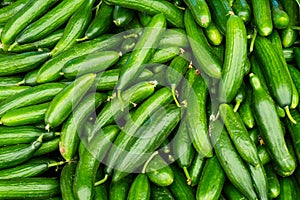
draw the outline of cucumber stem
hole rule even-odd
[[[290,27],[294,30],[298,30],[299,32],[300,28],[300,27],[296,26],[292,26]]]
[[[257,35],[257,31],[258,30],[254,29],[253,37],[252,37],[250,45],[250,50],[249,48],[250,54],[253,50],[253,49],[255,41]]]
[[[19,86],[25,84],[25,79],[23,79],[23,80],[17,83],[16,86]]]
[[[233,110],[234,112],[238,112],[237,111],[240,106],[242,101],[240,100],[238,100],[238,102],[237,100]]]
[[[102,184],[106,182],[108,178],[108,174],[105,174],[104,178],[96,182],[95,182],[94,186],[97,186]]]
[[[51,167],[60,166],[58,165],[63,165],[65,162],[66,161],[62,161],[58,162],[50,163],[48,165],[49,169]]]
[[[188,167],[183,167],[183,170],[185,175],[187,179],[187,184],[190,185],[191,185],[191,181],[192,182],[188,171],[187,168]]]
[[[289,119],[292,123],[297,124],[297,123],[293,117],[292,116],[289,109],[289,106],[285,106],[284,109],[285,110],[287,115]]]
[[[19,43],[15,42],[13,44],[9,46],[8,51],[10,51]]]
[[[176,87],[176,85],[175,84],[171,84],[171,89],[173,98],[175,102],[178,107],[181,107],[179,102],[178,101],[175,93]]]
[[[85,36],[85,37],[77,39],[76,40],[77,42],[81,42],[87,40],[88,38],[88,36]]]
[[[150,162],[158,153],[158,151],[155,151],[148,159],[145,163],[142,170],[142,173],[146,173],[146,169]]]
[[[121,108],[122,113],[124,110],[124,104],[123,100],[121,96],[121,90],[118,90],[117,92],[117,96],[119,100]]]
[[[45,130],[49,132],[50,130],[50,124],[48,124],[45,126]]]

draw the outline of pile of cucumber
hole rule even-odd
[[[0,199],[127,200],[183,200],[292,199],[298,199],[300,194],[300,108],[299,104],[300,84],[300,1],[294,0],[0,0]]]

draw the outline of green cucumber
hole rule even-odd
[[[300,48],[299,47],[295,47],[293,48],[293,52],[295,55],[295,60],[297,65],[296,65],[298,68],[299,70],[300,66],[300,61],[299,57],[300,53]]]
[[[1,118],[0,123],[1,123],[6,126],[12,126],[29,125],[36,124],[40,123],[44,121],[44,117],[50,103],[48,102],[46,103],[24,107],[7,111]]]
[[[96,73],[100,71],[104,71],[105,70],[116,63],[121,55],[121,53],[120,52],[112,51],[99,51],[101,52],[97,52],[77,57],[70,60],[65,64],[62,70],[62,74],[63,74],[65,78],[71,79],[75,79],[78,76],[89,73]]]
[[[173,196],[167,187],[160,187],[155,185],[151,185],[151,200],[175,200]]]
[[[92,7],[95,1],[96,0],[88,0],[83,3],[80,9],[77,9],[76,11],[71,17],[68,21],[65,28],[64,29],[64,33],[51,52],[52,56],[54,56],[60,53],[65,50],[70,48],[76,43],[76,39],[80,38],[84,33],[87,28],[92,17]]]
[[[116,26],[121,26],[121,27],[127,24],[133,19],[134,15],[134,14],[133,10],[128,9],[120,6],[116,6],[114,7],[113,16],[113,22],[114,22]]]
[[[96,200],[109,200],[108,195],[109,195],[108,192],[109,194],[108,188],[108,184],[106,183],[103,184],[96,187],[95,186],[95,190],[93,199]],[[103,176],[103,168],[101,165],[97,171],[96,178],[99,178]]]
[[[246,97],[246,86],[244,82],[243,81],[240,87],[237,92],[236,96],[234,98],[235,106],[234,104],[233,111],[236,112],[237,112],[240,106],[245,99]]]
[[[249,199],[257,199],[257,196],[253,187],[253,183],[249,172],[241,157],[239,156],[234,147],[227,132],[220,121],[217,120],[212,123],[210,128],[211,132],[210,133],[212,144],[214,147],[215,152],[220,163],[225,173],[232,184],[244,195]]]
[[[232,8],[235,14],[241,18],[245,23],[248,23],[251,19],[252,11],[249,5],[248,1],[244,0],[234,0]]]
[[[0,76],[4,76],[17,74],[22,72],[26,72],[36,68],[38,67],[51,56],[49,52],[40,52],[36,51],[34,52],[27,52],[19,54],[4,56],[0,59]]]
[[[63,1],[61,2],[56,6],[40,18],[28,26],[17,36],[16,41],[18,44],[22,44],[36,41],[46,37],[49,34],[57,29],[66,22],[73,13],[82,5],[84,1],[82,0],[74,0],[72,1]]]
[[[134,48],[136,44],[136,39],[132,37],[125,39],[122,44],[121,47],[121,52],[131,52]]]
[[[48,130],[51,128],[49,127],[54,128],[58,126],[70,115],[72,111],[84,96],[89,89],[92,85],[95,79],[96,75],[94,74],[87,74],[80,77],[64,88],[59,94],[54,97],[49,106],[46,112],[45,117],[46,130]]]
[[[128,195],[127,200],[150,200],[151,190],[150,184],[148,178],[146,174],[140,173],[142,174],[138,174],[137,176],[134,180],[130,188]]]
[[[18,1],[11,4],[0,9],[0,24],[5,23],[17,13],[30,1],[28,0],[18,0]]]
[[[49,101],[50,100],[62,90],[65,86],[65,84],[59,83],[47,83],[49,84],[44,84],[33,87],[11,96],[5,100],[0,103],[0,116],[1,116],[6,112],[9,110],[18,108],[37,104]]]
[[[129,175],[122,180],[117,182],[111,183],[109,193],[109,199],[112,200],[126,200],[128,195],[129,190],[133,180],[133,175]],[[151,189],[152,191],[152,187],[151,185]]]
[[[25,86],[0,86],[0,92],[1,90],[0,97],[0,102],[11,96],[23,91],[31,87]]]
[[[204,28],[208,28],[208,27],[211,22],[211,14],[207,4],[205,0],[184,0],[185,3],[190,10],[195,20],[198,24],[200,26]]]
[[[226,40],[225,55],[223,67],[222,72],[222,76],[221,80],[219,84],[219,101],[222,102],[229,103],[236,96],[237,92],[241,85],[243,80],[244,74],[244,69],[240,66],[244,66],[246,61],[247,55],[247,38],[246,29],[244,24],[242,20],[237,16],[231,15],[227,22],[226,31],[227,29],[226,36]]]
[[[1,180],[0,183],[0,198],[5,199],[23,199],[25,198],[30,199],[50,199],[50,198],[60,194],[60,189],[59,180],[56,178],[37,177],[39,178],[22,178],[6,180]]]
[[[268,191],[269,187],[267,178],[265,170],[263,165],[261,163],[256,166],[254,166],[250,164],[248,164],[249,171],[254,184],[254,187],[259,199],[268,199]]]
[[[279,200],[290,200],[294,199],[297,195],[297,188],[295,184],[294,185],[293,177],[287,177],[283,178],[279,178],[280,186],[280,193],[278,197],[276,198]]]
[[[259,130],[257,128],[253,128],[253,129],[248,130],[249,135],[252,141],[253,141],[255,145],[258,145],[259,143],[260,138],[261,140]]]
[[[217,46],[221,44],[223,40],[223,36],[217,27],[214,23],[215,22],[211,22],[208,26],[208,27],[204,29],[205,34],[210,44]]]
[[[138,13],[138,18],[140,22],[143,27],[147,26],[151,20],[152,17],[145,12],[138,12],[137,15]]]
[[[300,159],[300,145],[299,140],[300,142],[299,128],[299,124],[295,124],[291,123],[288,119],[285,119],[285,123],[288,129],[288,132],[291,137],[291,141],[292,140],[296,155],[298,160]],[[291,113],[295,119],[296,120],[300,120],[300,112],[295,109],[290,111],[292,112]]]
[[[229,200],[246,200],[247,198],[242,194],[228,181],[226,182],[225,182],[223,190],[224,196]]]
[[[226,177],[224,172],[218,160],[217,156],[214,156],[214,157],[207,159],[206,163],[203,170],[197,189],[196,198],[199,199],[205,199],[218,200],[222,190]]]
[[[22,85],[23,84],[32,86],[36,86],[37,84],[37,77],[39,69],[37,69],[27,72],[27,74],[25,75],[23,80],[18,83],[18,85]]]
[[[200,179],[201,173],[202,175],[203,168],[205,164],[205,159],[200,154],[196,154],[198,155],[195,155],[192,163],[188,170],[191,180],[191,186],[193,186],[197,185]]]
[[[181,47],[175,46],[171,46],[167,47],[164,47],[157,50],[155,52],[152,57],[150,61],[150,63],[161,63],[159,64],[165,63],[172,60],[174,58],[178,55],[179,55],[181,51],[183,51]]]
[[[23,77],[22,76],[14,75],[12,76],[6,76],[0,77],[0,86],[16,86],[21,80],[22,82]]]
[[[281,3],[277,0],[272,0],[270,1],[272,12],[272,17],[275,29],[283,29],[288,27],[289,23],[289,17],[287,13],[283,10]]]
[[[277,114],[276,108],[274,102],[271,98],[266,92],[261,85],[259,79],[254,74],[250,74],[250,82],[252,86],[253,90],[253,100],[252,98],[254,108],[255,118],[257,123],[260,130],[261,135],[268,150],[276,165],[280,171],[282,176],[287,176],[293,173],[296,167],[295,161],[288,150],[284,138],[284,136],[280,120]]]
[[[269,188],[268,193],[269,198],[270,198],[274,199],[278,197],[280,193],[280,184],[277,176],[272,166],[272,165],[269,164],[264,166],[268,181]]]
[[[189,43],[185,32],[183,29],[167,29],[163,34],[163,35],[159,43],[159,46],[160,48],[165,47],[172,46],[176,45],[182,48],[187,48],[189,47]]]
[[[78,106],[77,105],[70,116],[64,124],[61,131],[60,141],[59,146],[60,152],[64,159],[68,162],[73,159],[78,147],[80,139],[78,134],[81,132],[82,128],[83,128],[82,123],[86,121],[88,117],[93,112],[106,100],[106,95],[98,93],[91,93],[80,102]]]
[[[258,32],[261,36],[266,36],[270,35],[273,29],[273,25],[271,12],[271,8],[269,0],[253,0],[251,1],[252,5],[253,17],[254,17],[255,25],[257,26]]]
[[[247,128],[251,129],[255,126],[256,122],[255,121],[254,116],[251,105],[252,99],[252,92],[247,86],[246,92],[245,90],[246,94],[245,101],[242,103],[238,111],[239,114],[244,123]]]
[[[296,67],[292,65],[288,65],[288,68],[293,81],[298,92],[299,94],[300,92],[300,84],[299,86],[300,80],[300,72]]]
[[[112,142],[119,132],[118,126],[107,126],[104,128],[96,135],[92,138],[79,161],[77,166],[74,180],[73,187],[74,194],[76,199],[93,199],[94,191],[94,187],[96,176],[97,170],[101,161],[105,156],[106,153],[110,147]]]
[[[72,186],[73,186],[74,175],[76,171],[77,161],[73,161],[71,162],[66,164],[63,168],[60,175],[60,187],[62,198],[68,200],[74,200],[75,198],[73,194],[73,190]]]
[[[52,153],[56,151],[57,152],[59,152],[59,138],[58,137],[51,140],[44,142],[42,146],[35,152],[33,156],[35,157],[37,156],[46,155],[50,153]]]
[[[189,41],[196,60],[198,65],[196,65],[197,69],[202,70],[208,75],[211,77],[216,78],[220,78],[221,76],[221,62],[215,55],[212,49],[209,45],[201,28],[196,24],[190,11],[190,10],[187,9],[185,13],[184,21],[185,21],[186,30]]]
[[[112,5],[116,5],[135,10],[143,12],[145,12],[151,15],[155,15],[161,13],[165,16],[168,21],[174,26],[179,28],[183,28],[184,27],[183,18],[183,14],[181,10],[171,3],[164,0],[155,0],[151,1],[145,0],[129,0],[125,1],[113,0],[106,0],[103,2],[105,2]]]
[[[266,149],[267,148],[263,145],[261,145],[257,147],[258,151],[258,155],[262,164],[264,165],[270,162],[272,159],[270,156],[270,155]]]

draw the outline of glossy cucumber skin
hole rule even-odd
[[[151,199],[156,200],[174,200],[174,197],[173,196],[167,187],[159,187],[155,185],[151,185]]]
[[[74,193],[73,195],[73,190],[72,186],[73,186],[74,175],[76,171],[77,161],[73,161],[64,165],[60,175],[60,187],[62,198],[66,200],[75,200]]]
[[[280,193],[280,185],[279,180],[272,166],[272,165],[269,164],[264,166],[266,174],[268,179],[269,189],[268,196],[273,199],[277,197]]]
[[[155,51],[159,41],[164,31],[166,26],[166,22],[165,17],[161,14],[159,14],[154,16],[148,26],[144,31],[142,35],[139,39],[128,61],[121,69],[118,82],[116,89],[120,92],[130,85],[131,81],[138,77],[143,70],[145,66],[144,64],[148,62],[151,58]]]
[[[300,84],[299,86],[300,80],[300,75],[299,68],[298,70],[295,66],[291,65],[288,65],[288,68],[293,81],[298,92],[299,94],[300,92]]]
[[[130,175],[126,177],[121,181],[115,182],[116,183],[111,183],[110,188],[109,195],[109,199],[112,200],[126,200],[128,195],[129,190],[133,180],[133,175]],[[152,187],[151,185],[151,189],[152,191]]]
[[[172,60],[174,58],[178,55],[180,54],[180,52],[181,48],[177,46],[172,46],[168,47],[165,47],[157,50],[153,55],[150,62],[153,63],[165,63]]]
[[[271,13],[271,9],[269,1],[265,0],[253,0],[251,1],[252,5],[252,9],[255,23],[257,25],[258,33],[262,36],[266,36],[270,35],[273,29],[273,25]]]
[[[54,97],[49,106],[49,107],[46,112],[45,117],[45,124],[49,126],[48,128],[52,127],[53,128],[54,128],[60,125],[69,115],[86,93],[92,85],[95,79],[96,75],[94,74],[87,74],[80,77],[64,88],[59,94]]]
[[[0,77],[0,86],[16,86],[16,84],[18,84],[21,80],[22,82],[22,78],[24,77],[15,75],[13,76],[8,76]]]
[[[272,162],[272,157],[271,159],[270,155],[266,149],[265,146],[260,145],[259,147],[258,145],[258,155],[262,164],[264,165],[270,162],[271,160]]]
[[[134,180],[130,188],[128,195],[128,200],[150,200],[151,190],[149,181],[147,175],[146,175],[142,173],[138,175],[137,176]]]
[[[65,86],[65,84],[59,83],[47,83],[49,84],[44,84],[30,88],[14,95],[8,98],[4,101],[0,103],[0,116],[2,116],[8,110],[36,104],[46,102],[50,100],[62,90]]]
[[[59,146],[60,152],[63,157],[67,162],[71,161],[74,157],[78,147],[80,139],[79,134],[83,128],[82,123],[86,121],[89,115],[93,112],[104,102],[105,102],[107,96],[103,94],[97,93],[91,93],[91,94],[84,98],[74,110],[62,127]]]
[[[287,13],[283,10],[282,6],[278,0],[272,0],[270,1],[272,12],[272,17],[274,25],[275,28],[279,29],[283,29],[288,27],[289,23],[289,17]]]
[[[50,198],[60,194],[59,181],[57,178],[34,177],[32,178],[22,178],[6,180],[1,180],[0,183],[0,198],[9,199],[21,199],[25,198],[36,199],[50,199]]]
[[[220,78],[221,76],[221,62],[215,55],[212,49],[209,45],[202,30],[196,23],[194,20],[192,15],[189,9],[188,8],[185,12],[184,20],[186,28],[187,35],[193,52],[197,62],[196,68],[202,70],[211,77],[216,78]]]
[[[206,160],[200,154],[196,154],[192,163],[188,170],[191,178],[191,186],[194,186],[198,184],[199,180],[203,170],[205,163]]]
[[[40,104],[31,106],[14,109],[5,113],[1,118],[1,123],[6,126],[13,126],[28,125],[40,123],[44,121],[44,117],[47,109],[49,105],[48,101],[47,103]]]
[[[245,0],[235,0],[233,3],[233,7],[232,7],[235,14],[241,18],[245,23],[248,23],[250,21],[251,17],[252,11],[250,7],[248,2]]]
[[[52,0],[38,1],[30,0],[22,9],[11,18],[7,22],[1,34],[1,40],[3,44],[8,46],[14,42],[18,34],[28,25],[33,21],[37,19],[46,12],[49,8],[55,4],[59,0]]]
[[[260,83],[258,78],[254,75],[250,75],[250,82],[252,86],[253,90],[253,98],[252,100],[254,108],[255,118],[258,126],[260,130],[261,135],[271,156],[279,169],[282,176],[287,176],[291,174],[295,170],[296,166],[295,160],[292,157],[290,153],[287,148],[284,138],[284,136],[280,120],[278,116],[274,102],[271,98],[262,87]]]
[[[195,20],[201,27],[206,28],[208,27],[211,22],[211,16],[210,11],[208,7],[208,6],[204,0],[198,0],[200,1],[192,0],[184,0],[184,1],[191,11],[193,16]]]
[[[177,29],[173,28],[175,29],[168,29],[164,32],[162,37],[159,43],[159,47],[167,47],[173,45],[177,45],[182,48],[186,48],[189,47],[189,43],[187,38],[186,36],[186,32],[182,29]]]
[[[57,153],[59,150],[59,138],[58,137],[51,140],[44,142],[43,145],[32,155],[35,157],[48,154],[56,151]]]
[[[217,156],[214,156],[214,157],[207,159],[206,163],[203,170],[197,189],[196,198],[199,199],[208,199],[215,200],[219,199],[226,177],[224,172],[222,168],[219,163]]]
[[[140,11],[145,12],[151,15],[154,15],[160,13],[164,14],[169,22],[176,27],[181,28],[185,27],[184,26],[183,19],[183,14],[181,10],[174,5],[171,4],[171,3],[164,0],[156,0],[152,1],[142,0],[144,1],[138,0],[130,0],[126,1],[112,0],[105,0],[105,2],[112,5],[116,5],[131,9]]]
[[[291,136],[291,141],[292,139],[294,149],[298,160],[299,158],[300,160],[300,146],[299,139],[300,141],[299,132],[299,125],[298,123],[296,124],[291,123],[290,121],[291,120],[285,119],[285,123],[287,126],[289,135]],[[295,120],[300,120],[300,114],[298,110],[294,109],[295,110],[291,110],[291,113]]]
[[[77,57],[68,61],[64,66],[62,70],[64,77],[68,78],[69,79],[74,79],[78,76],[88,73],[96,73],[100,71],[103,71],[113,65],[118,61],[120,56],[120,52],[112,51],[105,51],[101,52],[102,51]]]
[[[4,76],[17,74],[22,72],[26,72],[38,67],[39,66],[50,57],[50,53],[46,52],[24,52],[26,53],[11,55],[0,58],[0,76]]]
[[[37,81],[37,82],[41,84],[42,83],[51,82],[57,80],[61,77],[60,73],[65,63],[70,60],[76,57],[91,53],[97,51],[112,49],[116,47],[121,41],[121,39],[120,35],[115,36],[109,35],[103,35],[93,40],[74,45],[74,47],[52,58],[45,63],[41,67],[38,74]]]
[[[260,199],[268,199],[268,192],[269,186],[268,181],[264,167],[261,163],[259,165],[255,166],[248,164],[249,171],[254,184],[254,187],[257,194]]]
[[[77,166],[73,186],[74,194],[76,199],[93,199],[94,191],[94,184],[98,167],[100,163],[104,157],[114,139],[119,132],[118,126],[108,126],[104,128],[101,132],[93,137],[90,142],[87,148],[80,159]]]
[[[30,1],[28,0],[20,0],[16,2],[5,7],[0,9],[0,23],[5,23],[12,17],[20,10]]]
[[[18,93],[23,91],[31,87],[25,86],[0,86],[0,92],[1,90],[0,97],[0,101],[2,101],[9,97],[10,96],[11,96]]]
[[[251,106],[252,97],[252,93],[250,89],[249,91],[247,88],[245,100],[241,105],[238,111],[238,112],[244,123],[246,127],[252,129],[254,127],[256,123],[255,122],[254,115]]]
[[[204,29],[204,31],[208,40],[210,43],[211,44],[217,46],[221,44],[223,40],[223,36],[217,27],[214,22],[211,22],[208,26],[208,27]]]
[[[246,166],[236,151],[231,141],[227,132],[224,128],[221,122],[216,120],[212,125],[211,136],[211,140],[215,150],[218,159],[224,171],[228,178],[235,187],[244,195],[249,199],[257,199],[255,191],[253,187],[253,183],[249,172]]]
[[[133,19],[134,15],[134,11],[123,7],[117,6],[114,7],[113,16],[113,21],[117,26],[121,26],[121,27],[127,24]]]
[[[226,181],[224,185],[223,192],[224,196],[227,197],[228,200],[246,200],[247,198],[242,194],[228,181],[227,182]]]
[[[280,193],[278,197],[276,198],[279,200],[291,200],[295,198],[296,195],[297,197],[297,188],[294,183],[293,178],[294,177],[284,177],[279,179],[280,185]]]
[[[39,19],[28,26],[20,33],[16,39],[16,43],[22,44],[36,41],[45,37],[49,34],[54,31],[67,21],[68,18],[81,6],[84,1],[82,0],[75,0],[71,1],[64,1],[60,2],[57,6],[52,9]]]
[[[222,77],[219,86],[219,102],[225,102],[229,103],[236,95],[238,90],[242,83],[244,75],[244,69],[240,66],[244,66],[246,61],[247,55],[247,38],[246,29],[244,23],[238,16],[232,15],[228,19],[227,23],[225,55],[224,62],[222,70]]]

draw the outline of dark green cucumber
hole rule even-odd
[[[133,19],[134,15],[134,11],[123,7],[117,6],[114,7],[113,16],[113,22],[114,22],[116,26],[121,26],[121,27],[127,24]]]
[[[260,137],[260,133],[258,129],[257,128],[253,128],[248,131],[248,132],[251,139],[254,143],[256,145],[260,144],[259,141],[261,139]]]
[[[288,65],[288,68],[293,81],[298,92],[299,94],[300,92],[300,73],[299,68],[298,70],[295,66],[291,65]]]
[[[84,96],[89,89],[92,85],[95,79],[96,75],[94,74],[87,74],[80,77],[64,88],[59,94],[54,97],[49,106],[45,115],[45,118],[46,130],[49,130],[49,127],[54,128],[58,126],[70,115],[72,111]]]
[[[254,116],[251,105],[252,99],[252,93],[247,86],[246,92],[245,90],[246,94],[245,101],[242,103],[238,111],[238,112],[246,127],[252,129],[255,125],[255,121]]]
[[[257,147],[258,151],[258,155],[262,164],[264,165],[270,162],[272,159],[270,156],[270,155],[266,149],[267,148],[263,145],[261,145]]]
[[[143,27],[147,26],[151,20],[152,17],[148,14],[145,12],[138,12],[137,15],[138,13],[138,18],[140,22]]]
[[[76,199],[93,199],[94,191],[94,187],[96,176],[97,170],[101,161],[105,156],[106,153],[109,149],[112,142],[119,132],[118,126],[107,126],[100,132],[92,138],[87,148],[82,155],[79,161],[77,166],[74,180],[73,187],[74,194]]]
[[[226,31],[226,27],[227,21],[229,17],[229,14],[232,14],[232,9],[229,4],[227,0],[210,0],[212,1],[207,1],[207,3],[211,12],[212,16],[212,20],[214,21],[216,25],[223,35],[225,35]]]
[[[43,140],[47,140],[52,139],[59,133],[51,132],[46,132],[42,129],[32,126],[23,126],[11,127],[1,126],[0,129],[0,146],[14,145],[17,144],[25,144],[30,143],[37,139],[42,133],[43,135],[44,133]]]
[[[208,26],[208,27],[204,29],[205,34],[210,44],[217,46],[221,44],[223,40],[223,36],[217,27],[214,23],[215,22],[211,22]]]
[[[191,186],[193,186],[197,185],[200,179],[201,173],[202,175],[203,168],[205,164],[205,159],[200,154],[196,154],[198,155],[195,155],[192,163],[190,167],[189,168],[189,173],[191,180]]]
[[[165,16],[168,21],[174,26],[179,28],[183,28],[184,27],[183,18],[183,14],[181,10],[171,3],[164,0],[155,0],[151,1],[145,0],[129,0],[125,1],[113,0],[105,0],[105,2],[112,5],[116,5],[131,9],[136,10],[143,12],[145,12],[151,15],[155,15],[161,13]]]
[[[6,180],[1,180],[0,183],[0,198],[5,199],[50,199],[55,196],[60,194],[60,189],[59,180],[56,178],[37,177],[39,178],[21,178]]]
[[[133,180],[133,175],[130,175],[126,177],[121,181],[115,182],[116,183],[111,183],[109,193],[109,199],[112,200],[126,200],[128,195],[129,190]],[[152,191],[152,187],[151,185],[151,189]]]
[[[81,43],[73,46],[73,48],[69,49],[47,61],[40,69],[38,75],[37,82],[40,83],[50,82],[58,79],[61,77],[60,73],[64,65],[70,60],[77,57],[88,54],[98,51],[100,51],[112,49],[119,45],[122,39],[122,35],[111,36],[113,35],[103,35],[93,40]]]
[[[271,12],[271,8],[269,0],[253,0],[251,1],[252,5],[253,16],[254,18],[255,24],[257,27],[258,33],[262,36],[266,36],[270,35],[273,29],[273,25]]]
[[[92,112],[96,112],[95,111],[106,99],[106,95],[98,93],[91,93],[80,102],[78,106],[77,105],[70,116],[64,124],[61,131],[60,142],[59,146],[60,152],[64,159],[68,162],[73,159],[78,147],[80,139],[79,134],[81,131],[83,123],[85,122]]]
[[[16,86],[21,80],[22,82],[23,77],[18,75],[14,75],[12,76],[6,76],[0,77],[0,86]]]
[[[294,199],[297,195],[297,188],[295,184],[294,185],[293,177],[287,177],[283,178],[279,178],[280,186],[280,193],[278,197],[275,199],[282,200],[290,200]]]
[[[130,139],[135,141],[133,142],[129,142],[130,146],[129,151],[127,151],[123,158],[123,155],[117,162],[115,166],[115,170],[112,177],[113,182],[120,180],[129,173],[134,171],[143,163],[147,160],[150,156],[162,143],[169,135],[178,123],[180,120],[180,109],[173,105],[169,105],[156,111],[152,116],[153,120],[151,120],[147,126],[143,126],[139,128],[135,134],[136,138],[133,137]]]
[[[148,178],[146,174],[140,173],[142,174],[138,174],[136,178],[134,180],[130,188],[127,199],[130,200],[150,200],[151,190],[150,184]]]
[[[294,124],[292,123],[287,119],[286,118],[285,122],[287,126],[289,135],[290,135],[292,140],[296,155],[298,160],[300,159],[300,143],[299,126],[299,122],[298,124]],[[300,112],[295,109],[290,111],[292,112],[291,113],[295,119],[296,120],[300,120]]]
[[[155,183],[156,185],[164,187],[164,186],[168,186],[172,184],[174,180],[174,174],[172,170],[168,165],[163,159],[160,155],[156,155],[147,165],[145,169],[146,174],[151,182]]]
[[[287,176],[293,173],[296,167],[295,161],[288,150],[284,138],[284,136],[280,120],[277,114],[276,108],[274,102],[271,98],[266,92],[261,85],[259,80],[254,74],[250,74],[250,82],[252,86],[253,90],[253,104],[256,122],[257,122],[262,137],[270,154],[280,171],[282,176]]]
[[[172,60],[174,58],[178,55],[183,51],[181,47],[175,46],[171,46],[167,47],[164,47],[157,50],[155,52],[152,57],[150,61],[152,63],[161,63],[159,64],[165,63]]]
[[[196,64],[197,69],[202,69],[205,73],[214,78],[220,78],[221,76],[221,61],[217,58],[213,52],[212,48],[209,45],[201,28],[196,24],[190,11],[190,10],[187,9],[185,13],[184,21],[185,21],[186,30],[190,44],[197,62],[197,66]]]
[[[235,14],[241,18],[245,23],[248,23],[251,19],[252,12],[250,7],[248,1],[244,0],[234,0],[232,8]]]
[[[0,92],[1,90],[0,97],[0,101],[2,101],[9,97],[25,90],[31,88],[28,86],[0,86]]]
[[[18,1],[11,4],[0,9],[0,24],[5,23],[17,13],[30,1],[28,0],[18,0]]]
[[[7,179],[23,178],[28,177],[36,177],[42,174],[47,171],[51,167],[56,167],[65,163],[63,161],[59,162],[55,160],[47,158],[33,158],[23,164],[13,167],[5,169],[0,170],[0,180]]]
[[[1,156],[0,154],[0,169],[3,169],[15,166],[20,164],[23,163],[28,160],[33,156],[34,152],[42,146],[42,142],[43,134],[40,137],[30,144],[21,144],[2,147],[0,149]]]
[[[214,147],[215,152],[220,163],[224,171],[228,178],[235,187],[244,195],[249,199],[257,199],[255,191],[253,187],[253,183],[249,172],[246,166],[236,151],[233,145],[227,132],[220,121],[217,120],[212,123],[210,128],[211,132],[210,133],[212,144]]]
[[[269,164],[264,166],[268,181],[269,188],[268,193],[269,198],[275,199],[276,198],[277,198],[280,193],[280,184],[277,176],[272,166],[272,165]]]
[[[242,20],[238,16],[232,15],[228,18],[226,29],[227,29],[226,36],[226,40],[225,55],[223,67],[222,72],[222,76],[221,80],[219,84],[219,102],[225,102],[229,103],[236,96],[237,92],[241,85],[243,80],[244,74],[244,69],[240,66],[244,66],[246,61],[247,55],[247,38],[246,29],[244,24]]]
[[[63,33],[64,29],[60,29],[52,33],[48,36],[42,39],[35,42],[25,44],[21,45],[15,45],[11,48],[8,50],[11,52],[20,53],[30,51],[35,51],[40,49],[41,48],[51,49],[54,48],[54,47],[61,38],[63,35]]]
[[[214,157],[207,159],[206,163],[203,170],[197,189],[196,198],[199,199],[205,199],[218,200],[222,190],[226,177],[224,172],[218,160],[217,156],[214,156]]]
[[[300,56],[299,58],[300,52],[300,48],[299,47],[295,47],[293,48],[293,52],[295,55],[295,60],[297,65],[296,65],[298,68],[299,70],[300,66]]]
[[[254,166],[250,164],[248,164],[249,171],[252,179],[255,190],[259,199],[268,199],[268,191],[269,187],[267,178],[265,170],[263,165],[261,163],[256,166]]]
[[[29,71],[38,67],[51,56],[49,52],[40,52],[37,51],[33,52],[24,52],[26,53],[12,55],[4,56],[0,59],[0,76],[4,76],[18,74],[18,73],[25,72]]]
[[[148,62],[151,58],[155,51],[159,41],[166,26],[166,21],[164,15],[158,14],[153,17],[147,28],[139,39],[128,61],[121,69],[117,86],[116,88],[118,92],[118,96],[121,101],[121,97],[120,95],[123,90],[131,84],[132,80],[138,77],[145,67],[144,64]],[[147,48],[144,48],[146,44]]]
[[[59,83],[47,83],[49,84],[44,84],[33,87],[23,91],[14,95],[13,95],[2,102],[0,104],[0,116],[1,116],[6,112],[11,109],[19,108],[21,107],[33,105],[49,101],[50,100],[62,90],[65,86],[65,84]]]
[[[223,190],[224,196],[229,200],[246,200],[247,198],[242,194],[228,181],[226,182],[225,182]]]
[[[60,175],[60,187],[62,198],[68,200],[74,200],[75,198],[73,192],[73,185],[74,175],[76,171],[77,161],[74,161],[67,163],[63,168]]]
[[[244,82],[243,81],[240,87],[237,92],[236,96],[234,98],[235,106],[234,104],[233,111],[236,112],[237,112],[240,106],[245,99],[246,97],[246,86]]]
[[[17,85],[21,85],[23,84],[32,86],[36,86],[37,84],[37,77],[39,69],[34,69],[36,70],[32,70],[28,72],[27,73],[24,77],[23,80],[18,83],[17,84]]]
[[[104,183],[104,184],[99,185],[96,187],[95,188],[94,195],[93,199],[96,200],[109,200],[109,196],[108,198],[109,192],[108,183]],[[101,164],[99,168],[97,171],[96,177],[97,179],[102,177],[103,175],[103,167]]]
[[[185,3],[190,10],[195,20],[201,27],[206,28],[208,27],[211,22],[211,14],[207,4],[205,0],[184,0]]]
[[[33,156],[35,157],[37,156],[46,155],[50,153],[52,153],[56,151],[57,152],[59,152],[59,138],[58,137],[51,140],[44,142],[42,146],[35,152]]]
[[[76,11],[71,17],[68,21],[65,28],[64,29],[64,33],[51,52],[52,56],[54,56],[60,53],[65,50],[70,48],[76,43],[76,39],[81,38],[88,26],[92,17],[92,7],[95,1],[96,0],[88,0],[83,3],[80,9],[77,9]]]
[[[114,7],[106,4],[107,3],[102,3],[95,17],[91,22],[88,27],[85,33],[85,36],[81,39],[79,40],[91,39],[96,38],[96,37],[101,35],[109,30],[112,24],[113,16],[113,11]]]
[[[164,33],[159,43],[159,47],[165,47],[172,46],[176,45],[182,48],[186,48],[189,47],[189,43],[187,38],[186,33],[183,29],[167,29]]]
[[[65,78],[71,79],[75,79],[78,76],[89,73],[96,73],[100,71],[104,71],[105,70],[116,63],[121,55],[121,53],[120,52],[112,51],[99,51],[101,52],[97,52],[77,57],[68,61],[64,66],[62,70],[62,74],[63,74]]]
[[[283,29],[288,27],[289,23],[289,17],[287,13],[283,10],[281,3],[277,0],[272,0],[270,1],[272,12],[272,20],[273,18],[274,27],[278,29]]]
[[[40,1],[30,0],[27,4],[12,17],[6,22],[3,30],[1,34],[1,40],[3,44],[7,46],[6,49],[8,48],[8,45],[12,44],[15,40],[18,34],[27,26],[32,22],[39,18],[50,8],[56,3],[59,1],[57,0],[50,0]]]
[[[121,46],[121,52],[126,52],[124,53],[128,52],[131,52],[134,48],[136,44],[136,38],[132,37],[128,37],[130,38],[126,38],[123,42]]]
[[[78,8],[82,5],[84,1],[82,0],[74,0],[72,1],[63,1],[53,8],[40,18],[28,26],[17,36],[16,41],[18,44],[22,44],[36,41],[41,39],[45,37],[49,34],[57,29],[69,19]]]
[[[151,185],[151,200],[175,200],[173,196],[167,187],[160,187],[155,185]]]
[[[252,55],[250,58],[251,68],[251,72],[255,74],[259,79],[263,88],[265,88],[263,89],[269,93],[269,91],[266,80],[264,73],[262,69],[261,63],[259,63],[258,59],[254,56]]]

